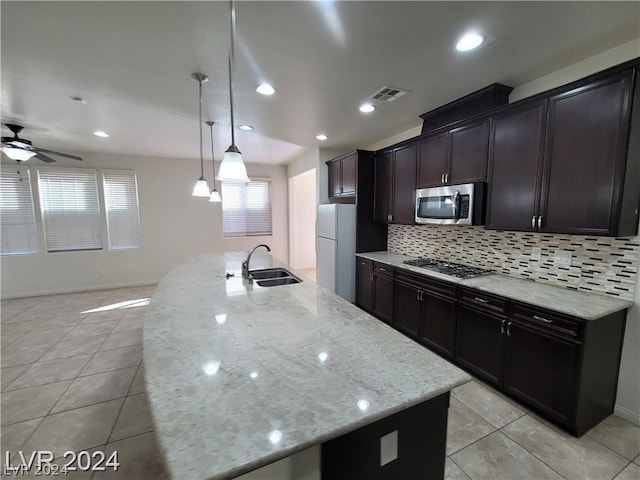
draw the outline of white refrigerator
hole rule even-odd
[[[355,241],[356,219],[356,206],[352,204],[320,204],[318,208],[316,220],[316,243],[317,283],[328,289],[352,303],[355,301]]]

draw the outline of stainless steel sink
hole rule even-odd
[[[254,279],[259,286],[264,287],[268,287],[300,283],[302,280],[284,268],[268,268],[266,269],[258,269],[249,272],[250,277]]]
[[[278,286],[283,285],[299,283],[302,281],[296,277],[285,277],[281,278],[276,278],[261,280],[259,280],[256,282],[259,286],[266,287]]]

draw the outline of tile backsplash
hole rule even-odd
[[[619,238],[486,230],[482,227],[389,225],[388,251],[419,257],[430,257],[494,269],[500,273],[551,284],[570,289],[614,296],[633,301],[639,265],[640,237]],[[558,253],[571,256],[569,265],[559,263]]]

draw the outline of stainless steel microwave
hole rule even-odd
[[[416,190],[415,222],[419,224],[465,225],[479,225],[484,223],[485,195],[486,183],[471,183],[467,184],[454,185],[421,189]]]

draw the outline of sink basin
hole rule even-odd
[[[299,283],[302,281],[296,277],[290,276],[292,277],[270,278],[271,279],[257,280],[256,282],[259,286],[266,287],[278,286],[283,285]]]
[[[256,280],[269,279],[287,277],[293,277],[293,274],[283,268],[269,268],[265,269],[259,269],[250,271],[249,274]]]

